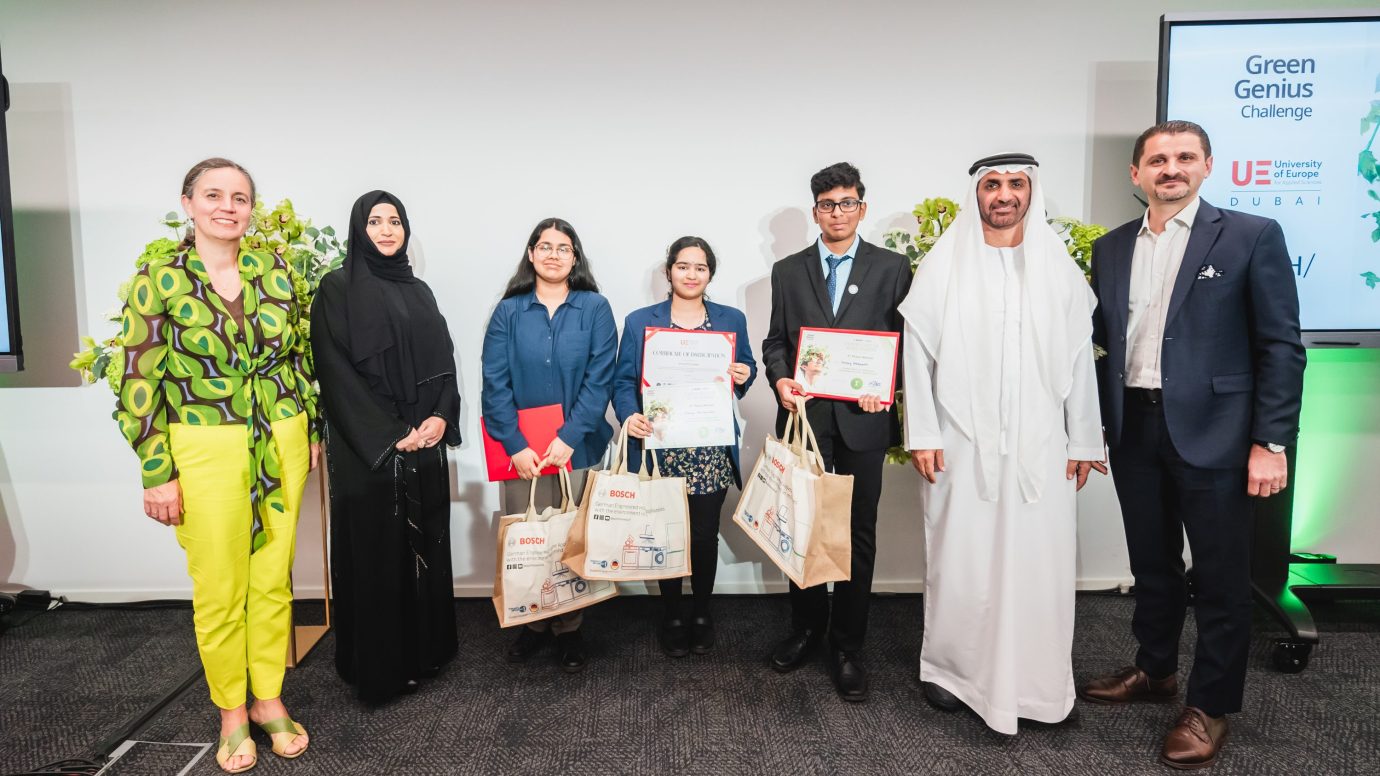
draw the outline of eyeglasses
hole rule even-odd
[[[849,213],[857,211],[862,204],[861,200],[852,198],[848,198],[840,201],[836,201],[824,199],[816,201],[814,207],[816,211],[825,214],[831,213],[837,208],[845,213]]]
[[[548,256],[553,253],[563,260],[568,259],[575,255],[572,245],[563,244],[559,246],[554,246],[549,243],[543,242],[536,245],[534,251],[537,255]]]

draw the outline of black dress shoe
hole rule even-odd
[[[663,651],[666,655],[676,658],[684,657],[689,654],[690,650],[688,629],[684,621],[678,618],[663,620],[658,631],[658,640]]]
[[[955,695],[938,684],[931,682],[921,682],[922,688],[927,701],[937,709],[947,712],[955,712],[964,708],[965,704]]]
[[[576,630],[571,632],[558,634],[556,638],[559,655],[560,668],[567,673],[577,673],[585,668],[586,660],[582,635],[580,631]]]
[[[698,655],[705,655],[711,652],[715,642],[715,633],[711,618],[707,615],[694,616],[691,621],[689,645],[691,651]]]
[[[775,648],[770,659],[771,667],[779,673],[787,673],[799,667],[805,662],[819,642],[819,632],[811,629],[796,630]]]
[[[521,663],[526,661],[540,650],[551,639],[549,630],[538,631],[524,626],[518,636],[506,651],[506,660],[511,663]]]
[[[857,702],[866,701],[868,694],[868,684],[865,669],[858,657],[843,651],[835,650],[832,655],[831,663],[837,692],[844,701]]]
[[[404,684],[400,693],[409,695],[414,694],[419,691],[419,683],[415,680],[409,679]]]

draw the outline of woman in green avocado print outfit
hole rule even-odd
[[[297,326],[300,315],[288,266],[274,253],[243,251],[240,241],[249,226],[255,191],[248,172],[229,160],[212,158],[195,165],[183,180],[182,203],[192,229],[175,253],[148,261],[134,277],[123,316],[124,371],[115,419],[141,461],[146,515],[175,529],[193,581],[194,626],[211,697],[221,711],[221,737],[216,760],[226,772],[239,773],[255,766],[257,752],[248,725],[251,720],[270,735],[275,755],[297,758],[309,744],[305,729],[290,718],[280,698],[291,626],[290,574],[298,514],[308,469],[316,467],[319,451],[315,398]],[[257,699],[252,709],[245,708],[250,688]]]

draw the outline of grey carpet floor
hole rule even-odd
[[[311,749],[296,762],[275,759],[261,734],[259,774],[793,774],[1168,774],[1154,759],[1177,708],[1162,706],[1111,708],[1077,704],[1075,718],[1057,726],[1026,724],[1014,738],[992,733],[971,714],[942,715],[926,705],[916,679],[921,601],[917,598],[876,598],[866,655],[873,686],[869,702],[848,705],[837,698],[821,661],[782,677],[763,662],[788,621],[788,602],[782,597],[731,597],[715,601],[720,643],[713,655],[672,660],[661,655],[652,633],[659,601],[629,596],[590,609],[585,623],[591,663],[582,675],[563,675],[547,653],[520,667],[505,663],[501,654],[514,633],[497,629],[487,600],[457,601],[462,654],[418,693],[374,709],[359,704],[333,672],[330,636],[287,680],[285,700],[313,735]],[[189,611],[58,611],[35,617],[0,637],[0,775],[85,753],[176,685],[197,664]],[[1380,774],[1380,603],[1350,602],[1319,608],[1323,639],[1305,673],[1285,676],[1270,668],[1270,650],[1279,629],[1258,616],[1244,712],[1233,717],[1231,739],[1213,774]],[[1074,667],[1079,680],[1126,664],[1133,653],[1129,598],[1083,595],[1078,598]],[[155,719],[139,738],[167,742],[212,742],[218,729],[204,682],[198,680]],[[209,754],[190,773],[220,773]],[[1195,632],[1190,617],[1183,643],[1190,649]]]

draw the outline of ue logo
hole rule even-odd
[[[1239,186],[1257,185],[1264,186],[1271,184],[1270,175],[1270,169],[1272,165],[1272,160],[1263,160],[1247,161],[1233,160],[1232,165],[1232,181],[1234,185]]]

